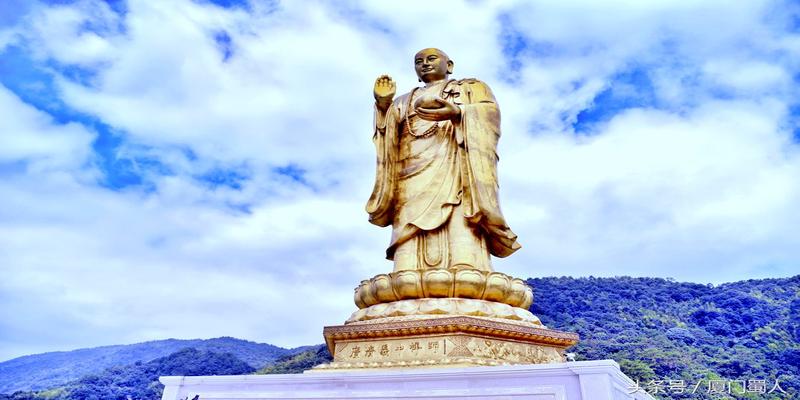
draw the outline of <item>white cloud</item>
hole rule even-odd
[[[0,29],[0,51],[4,51],[6,47],[16,42],[16,32],[11,29]]]
[[[4,278],[0,291],[29,299],[2,307],[6,336],[28,332],[5,351],[11,355],[31,341],[39,342],[39,350],[137,341],[170,337],[204,337],[229,335],[289,345],[320,342],[321,324],[337,324],[352,311],[352,277],[373,274],[375,265],[362,256],[371,248],[383,245],[354,212],[361,205],[323,198],[310,199],[282,205],[270,204],[254,208],[251,216],[239,215],[199,202],[198,188],[185,187],[179,192],[188,196],[144,196],[136,192],[114,193],[57,176],[45,175],[34,181],[21,178],[0,183],[5,208],[0,235],[3,250],[0,255]],[[54,325],[72,329],[36,331],[40,327]],[[62,310],[56,317],[47,311],[55,309]],[[373,260],[380,262],[379,250]]]
[[[729,88],[739,92],[759,94],[769,91],[784,92],[793,86],[792,78],[783,67],[771,63],[760,61],[754,61],[742,63],[738,60],[711,60],[702,67],[704,73],[708,75],[708,79],[722,87]]]
[[[382,255],[390,232],[367,224],[363,206],[372,184],[374,160],[370,129],[372,80],[381,73],[394,75],[401,93],[416,84],[409,57],[421,47],[440,46],[456,60],[456,77],[475,76],[490,83],[502,108],[504,135],[500,145],[501,196],[505,214],[525,247],[512,257],[494,262],[497,269],[522,277],[558,275],[644,275],[707,282],[797,274],[800,181],[797,145],[790,141],[788,108],[797,96],[791,75],[798,65],[798,38],[771,25],[771,3],[687,2],[453,2],[432,13],[423,4],[349,3],[281,4],[275,12],[254,5],[253,13],[189,1],[154,2],[131,0],[123,17],[100,1],[37,7],[15,29],[40,62],[47,60],[91,71],[90,84],[84,85],[56,72],[57,95],[69,106],[103,121],[124,135],[117,157],[157,159],[171,171],[167,175],[143,167],[139,172],[156,189],[150,193],[133,186],[115,192],[93,184],[100,171],[92,166],[94,133],[78,123],[60,124],[0,87],[0,110],[14,118],[0,118],[0,162],[26,160],[34,166],[0,180],[0,263],[4,301],[0,328],[5,358],[25,352],[174,337],[234,336],[289,346],[322,342],[321,326],[342,323],[353,309],[352,289],[359,281],[392,268]],[[638,69],[653,83],[654,103],[619,111],[592,126],[587,135],[574,135],[573,121],[607,88],[629,94],[637,88],[613,77]],[[240,190],[211,186],[195,178],[213,168],[240,168],[248,172]],[[538,51],[519,54],[519,71],[512,71],[502,48],[503,34],[519,35]],[[304,171],[303,183],[273,172],[273,168],[290,165]],[[232,53],[226,61],[215,35],[228,34]],[[63,328],[57,336],[37,329],[48,322]]]
[[[82,0],[70,6],[59,6],[43,8],[38,8],[27,17],[27,25],[29,29],[26,33],[29,39],[35,40],[40,47],[34,49],[37,56],[43,58],[52,58],[64,64],[72,64],[84,66],[94,66],[100,63],[108,62],[114,49],[114,44],[96,32],[117,32],[119,23],[118,17],[105,2]]]
[[[56,125],[48,114],[35,109],[26,104],[4,86],[0,85],[0,107],[7,117],[0,118],[0,163],[27,162],[31,168],[53,168],[62,169],[79,168],[87,159],[91,151],[90,145],[95,135],[80,124],[74,123],[63,125]]]
[[[523,256],[505,263],[520,274],[530,270],[530,265],[541,266],[540,275],[548,275],[548,265],[558,265],[559,274],[575,275],[590,274],[605,276],[626,274],[683,277],[688,280],[717,282],[739,279],[733,277],[784,275],[793,273],[792,263],[783,261],[797,256],[791,249],[799,247],[796,232],[800,187],[795,183],[800,167],[797,150],[777,124],[783,113],[773,107],[749,103],[717,102],[707,104],[685,115],[649,110],[633,110],[618,115],[597,135],[582,142],[565,136],[550,136],[537,139],[507,155],[503,162],[518,167],[505,175],[504,189],[515,194],[508,203],[507,210],[512,224],[518,215],[533,215],[533,219],[521,221],[520,236],[529,238]],[[781,242],[785,253],[781,255],[757,250]],[[756,271],[755,265],[784,265],[783,270]]]

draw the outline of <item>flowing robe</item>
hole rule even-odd
[[[421,119],[410,106],[425,90],[408,93],[397,98],[385,112],[375,108],[374,141],[377,153],[377,168],[374,189],[366,207],[370,222],[379,226],[392,225],[392,238],[386,253],[388,259],[395,261],[395,270],[434,268],[457,268],[466,267],[491,270],[489,253],[498,257],[506,257],[518,249],[517,237],[506,224],[498,203],[497,162],[496,146],[500,135],[500,113],[492,92],[486,84],[473,78],[456,81],[449,81],[430,89],[460,107],[461,117],[457,122],[445,121],[435,122]]]

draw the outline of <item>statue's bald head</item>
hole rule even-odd
[[[435,48],[426,48],[417,52],[415,56],[415,59],[421,56],[431,54],[435,54],[439,55],[439,56],[449,60],[449,56],[443,51],[441,49]]]
[[[416,53],[414,60],[415,70],[420,80],[426,83],[439,80],[446,79],[448,75],[452,73],[454,64],[447,54],[441,50],[436,48],[426,48]]]

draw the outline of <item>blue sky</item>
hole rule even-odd
[[[455,77],[477,77],[492,86],[503,114],[499,169],[503,210],[524,248],[511,257],[494,261],[495,268],[516,276],[651,276],[706,283],[800,274],[800,6],[789,1],[611,1],[447,1],[440,10],[428,11],[427,3],[231,1],[11,1],[0,3],[0,273],[0,360],[37,352],[167,338],[233,336],[285,346],[321,343],[321,326],[342,323],[354,309],[351,289],[361,280],[392,269],[383,256],[390,232],[368,224],[363,208],[372,186],[375,156],[371,141],[371,84],[377,75],[391,73],[401,93],[417,85],[410,58],[420,47],[441,46],[455,61]]]

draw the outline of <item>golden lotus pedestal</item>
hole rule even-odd
[[[523,281],[498,272],[469,269],[437,269],[420,271],[401,271],[383,274],[362,282],[355,290],[355,303],[359,308],[343,325],[325,327],[323,332],[329,350],[333,357],[333,362],[316,367],[313,372],[385,368],[477,366],[558,363],[565,362],[564,350],[578,342],[578,334],[548,329],[528,310],[533,300],[532,289]]]

